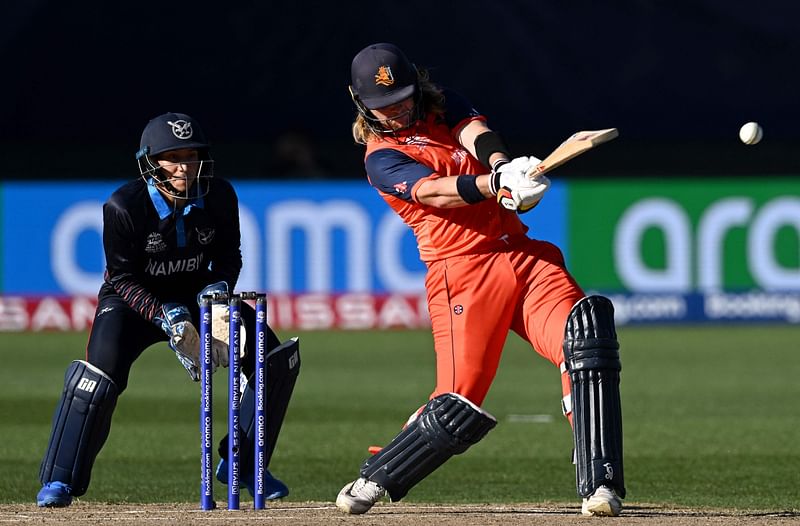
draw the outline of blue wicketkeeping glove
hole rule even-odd
[[[228,293],[228,286],[226,281],[220,281],[207,286],[197,295],[197,299],[198,305],[200,305],[202,296],[207,295],[212,295],[212,297],[214,293]]]
[[[156,318],[169,339],[168,344],[175,353],[178,360],[182,364],[193,381],[199,381],[200,345],[199,335],[192,322],[191,315],[188,309],[185,305],[174,303],[163,304],[161,315]],[[216,364],[213,359],[212,352],[212,365],[215,370]]]

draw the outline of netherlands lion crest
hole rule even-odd
[[[376,85],[389,86],[393,85],[395,81],[390,66],[384,65],[379,67],[377,73],[375,76],[375,81]]]

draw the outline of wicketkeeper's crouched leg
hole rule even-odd
[[[274,479],[267,469],[274,451],[300,369],[299,338],[292,338],[268,352],[266,359],[266,436],[264,470],[267,470],[266,493],[268,499],[282,498],[288,495],[288,489],[281,481]],[[255,491],[254,462],[254,448],[256,428],[254,419],[255,407],[255,380],[254,375],[249,378],[242,393],[240,412],[240,455],[241,479],[252,495]],[[217,470],[217,479],[227,484],[228,435],[220,441],[219,454],[223,460]]]
[[[337,497],[337,506],[347,513],[358,514],[368,511],[387,492],[393,502],[403,498],[409,490],[454,455],[462,453],[485,436],[497,423],[494,417],[462,396],[455,393],[445,393],[430,400],[418,417],[407,425],[404,430],[379,452],[366,460],[361,469],[360,478],[344,487]]]
[[[118,387],[105,372],[85,361],[77,360],[72,362],[66,370],[64,388],[53,418],[52,428],[47,450],[41,464],[39,478],[44,486],[37,497],[38,506],[69,506],[72,496],[81,496],[87,491],[94,461],[109,435],[112,416],[118,396]]]

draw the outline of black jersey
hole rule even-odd
[[[174,209],[155,187],[141,179],[125,184],[114,192],[103,207],[104,228],[103,241],[107,265],[104,282],[99,295],[100,299],[117,294],[145,318],[152,321],[159,313],[163,303],[174,302],[186,304],[195,303],[197,294],[208,284],[220,281],[226,281],[230,290],[234,289],[242,264],[237,196],[231,184],[223,179],[211,177],[209,192],[202,198],[191,201],[182,209]]]

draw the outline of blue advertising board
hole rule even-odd
[[[417,293],[423,290],[424,266],[419,259],[413,234],[364,180],[342,181],[276,182],[233,182],[239,196],[244,264],[239,283],[241,289],[266,290],[275,293]],[[122,182],[20,183],[2,183],[0,210],[0,229],[2,236],[0,259],[0,293],[7,295],[94,295],[100,286],[105,265],[102,244],[102,204]],[[546,198],[534,211],[521,216],[531,227],[531,236],[554,242],[566,250],[566,187],[555,181]]]
[[[632,242],[622,242],[625,220],[639,204],[665,200],[664,192],[652,185],[605,184],[587,189],[590,183],[554,181],[548,195],[536,209],[519,217],[530,227],[529,236],[553,242],[563,250],[570,269],[587,292],[608,295],[615,304],[618,324],[708,322],[726,323],[755,322],[800,323],[800,289],[790,286],[800,275],[797,257],[800,207],[793,188],[761,182],[758,189],[720,185],[717,193],[707,191],[698,194],[711,203],[700,207],[696,193],[682,200],[672,194],[674,211],[682,204],[700,209],[697,229],[684,220],[685,236],[651,236],[652,223],[633,222],[646,232]],[[413,234],[366,182],[354,181],[233,182],[239,196],[243,262],[239,289],[268,291],[274,303],[273,319],[279,326],[312,328],[426,325],[423,283],[425,267],[419,259]],[[121,183],[8,183],[0,184],[0,330],[79,328],[90,322],[94,307],[85,300],[95,296],[103,278],[102,204]],[[723,236],[725,251],[714,257],[713,244],[682,245],[677,241],[721,229],[702,226],[722,214],[702,212],[745,202],[752,203],[750,216],[739,216],[731,236]],[[671,277],[670,269],[693,254],[698,263],[697,283],[681,286],[653,288],[664,279],[631,280],[624,272],[635,261],[642,274]],[[745,271],[756,277],[747,282],[729,284],[706,276],[737,277]],[[622,285],[603,276],[620,272]],[[671,216],[663,214],[655,216],[662,224]],[[753,227],[743,228],[746,219],[752,216]],[[630,204],[620,197],[635,192]],[[593,222],[580,215],[604,218]],[[749,232],[744,244],[739,231]],[[672,252],[686,256],[676,260]]]

